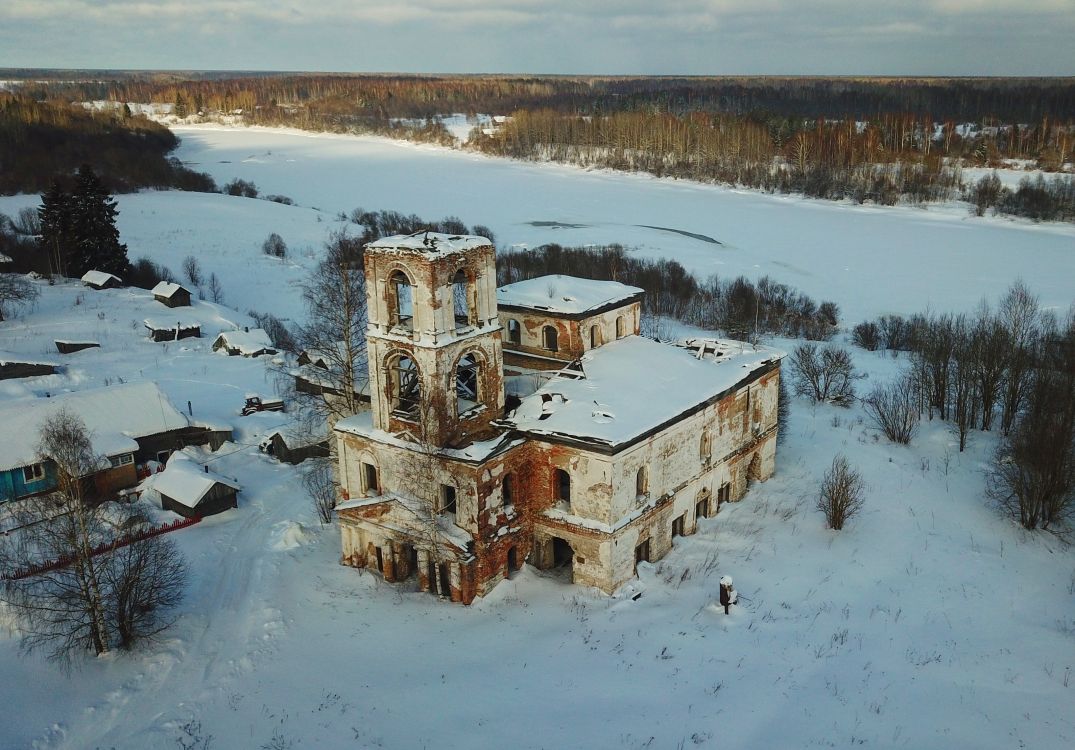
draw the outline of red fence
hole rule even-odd
[[[91,556],[95,556],[121,548],[140,541],[194,525],[202,520],[201,516],[193,516],[146,530],[134,535],[128,535],[108,543],[100,545],[91,551]],[[1,577],[6,580],[17,580],[47,572],[69,565],[76,557],[72,555],[66,555],[55,560],[23,568]]]

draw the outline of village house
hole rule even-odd
[[[58,364],[47,359],[8,352],[0,351],[0,380],[44,376],[58,373],[60,369]]]
[[[95,290],[99,290],[119,288],[123,286],[123,282],[119,277],[109,273],[96,270],[89,270],[81,278],[83,284]]]
[[[230,430],[195,423],[174,407],[154,382],[140,382],[59,394],[46,398],[16,399],[0,403],[0,469],[0,502],[50,492],[59,485],[53,461],[36,453],[41,428],[47,419],[63,409],[80,418],[89,431],[94,453],[101,458],[100,469],[85,479],[85,496],[92,499],[107,498],[138,483],[137,467],[150,461],[165,462],[172,452],[187,445],[219,445],[231,436]]]
[[[160,495],[162,508],[188,518],[196,516],[203,517],[217,514],[238,507],[237,495],[241,488],[237,483],[212,471],[206,466],[199,464],[180,451],[172,456],[164,470],[147,481],[148,485]]]
[[[144,319],[144,324],[149,332],[149,337],[155,342],[173,341],[188,338],[200,338],[201,334],[200,323],[194,320],[157,317]]]
[[[620,284],[556,276],[495,288],[494,247],[482,237],[420,233],[377,240],[365,252],[369,323],[367,341],[371,409],[336,423],[341,498],[337,505],[344,564],[378,571],[389,581],[416,580],[418,588],[468,604],[527,562],[541,569],[561,569],[572,581],[612,592],[635,576],[638,562],[659,560],[670,550],[673,537],[695,533],[698,519],[715,514],[721,503],[741,499],[750,481],[768,479],[775,467],[780,351],[737,342],[707,340],[676,347],[639,337],[640,290]]]
[[[213,351],[223,350],[230,356],[256,357],[267,354],[271,355],[277,353],[267,333],[262,329],[251,329],[247,328],[242,330],[226,331],[219,334],[212,346]]]
[[[178,284],[173,282],[161,281],[152,289],[152,293],[156,301],[160,302],[170,308],[173,308],[191,305],[191,292],[185,288]]]

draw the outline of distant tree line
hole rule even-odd
[[[83,164],[89,164],[99,174],[104,185],[112,192],[129,192],[146,187],[172,187],[185,190],[211,191],[217,188],[207,175],[189,170],[168,155],[178,144],[178,139],[165,127],[141,117],[130,116],[129,110],[113,113],[94,113],[64,101],[38,101],[27,95],[0,92],[0,194],[45,191],[55,177],[68,178]]]
[[[521,159],[546,160],[744,186],[779,193],[796,193],[813,197],[890,205],[899,202],[926,203],[964,197],[960,164],[1001,166],[1003,158],[1032,159],[1045,168],[1056,169],[1071,161],[1075,138],[1075,123],[1058,124],[1047,119],[1029,127],[1016,124],[971,136],[962,134],[952,120],[937,129],[930,115],[886,114],[866,122],[847,119],[764,120],[755,116],[699,113],[684,115],[639,111],[600,116],[566,115],[549,109],[518,112],[491,135],[473,140],[473,146],[487,153]],[[1045,183],[1029,183],[1016,191],[982,192],[985,185],[974,185],[966,191],[968,200],[1001,212],[1051,219],[1068,219],[1075,213],[1075,178],[1066,175]]]
[[[833,301],[818,303],[800,291],[766,277],[754,282],[742,276],[732,279],[714,277],[701,281],[674,260],[637,258],[620,245],[592,247],[568,247],[552,244],[530,250],[506,250],[497,253],[497,282],[501,285],[549,274],[561,274],[616,281],[645,289],[644,314],[650,318],[667,317],[707,329],[720,329],[739,339],[752,339],[759,333],[821,340],[831,337],[838,325],[839,309]]]

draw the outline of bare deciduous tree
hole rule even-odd
[[[208,287],[209,297],[212,302],[219,304],[224,302],[224,295],[222,283],[217,275],[213,271],[210,275],[208,282]]]
[[[863,408],[874,423],[891,441],[900,444],[909,444],[917,432],[920,422],[919,394],[914,376],[911,372],[904,372],[893,382],[888,385],[878,385],[862,400]]]
[[[305,461],[306,467],[302,476],[302,483],[305,490],[310,497],[321,523],[326,525],[332,523],[334,516],[334,509],[337,498],[337,488],[333,473],[333,461],[329,458],[317,458]]]
[[[187,279],[192,285],[201,287],[203,280],[201,268],[196,257],[192,255],[187,255],[182,262],[183,272]]]
[[[792,372],[795,378],[795,392],[816,402],[829,402],[844,406],[850,405],[854,399],[854,381],[863,377],[854,368],[850,354],[847,350],[836,347],[820,347],[812,343],[798,346],[792,353],[790,360]]]
[[[107,510],[95,500],[92,474],[101,469],[103,459],[94,452],[89,433],[79,417],[61,410],[47,420],[41,429],[38,454],[56,468],[57,491],[22,500],[13,512],[17,531],[6,538],[0,561],[6,573],[53,562],[45,571],[4,581],[1,595],[18,619],[23,650],[47,649],[48,657],[68,667],[80,654],[91,650],[98,655],[109,651],[113,645],[130,648],[138,639],[154,636],[170,624],[163,612],[182,598],[185,565],[171,542],[157,535],[123,546],[118,543],[123,535],[134,536],[146,528],[146,521],[136,518],[128,505],[116,505]]]
[[[845,456],[838,454],[834,458],[830,469],[823,479],[816,508],[823,513],[830,528],[834,530],[841,530],[846,522],[858,513],[864,505],[865,485],[860,474],[851,468]]]
[[[20,306],[32,303],[39,295],[37,288],[27,280],[14,274],[0,274],[0,321],[4,320],[5,310],[10,311],[11,306]]]
[[[279,258],[284,258],[287,254],[287,245],[279,234],[272,232],[262,244],[262,250],[264,254]]]
[[[299,343],[306,351],[314,353],[325,362],[332,385],[316,397],[314,405],[331,423],[358,412],[360,408],[360,393],[368,383],[365,365],[367,315],[365,279],[362,260],[363,249],[360,241],[341,232],[333,235],[328,243],[326,255],[303,285],[303,297],[308,323],[297,330]]]

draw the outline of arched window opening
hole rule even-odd
[[[558,352],[558,334],[556,328],[552,326],[545,326],[543,329],[543,345],[545,349],[554,352]]]
[[[461,358],[457,366],[455,382],[456,386],[457,414],[462,414],[478,406],[480,402],[480,366],[472,355],[468,354]]]
[[[521,344],[521,327],[519,322],[514,319],[509,319],[507,328],[508,330],[508,339],[509,343],[517,345]]]
[[[415,363],[411,358],[405,355],[400,355],[390,362],[387,373],[388,377],[392,410],[398,416],[409,418],[415,418],[418,414],[421,400],[419,372]]]
[[[456,272],[452,282],[452,300],[455,324],[458,329],[475,323],[471,301],[471,285],[464,271],[461,269]]]
[[[502,504],[506,508],[514,505],[514,475],[509,473],[503,478],[501,487],[502,491]]]
[[[405,329],[409,331],[413,330],[413,287],[405,274],[401,271],[396,271],[389,277],[388,290],[389,320],[391,327]]]
[[[643,466],[639,468],[636,474],[636,496],[643,497],[649,494],[649,484],[648,467]]]
[[[554,469],[553,483],[556,500],[564,502],[571,502],[571,482],[570,475],[562,469]]]
[[[619,339],[623,338],[625,334],[625,321],[623,315],[616,318],[615,329],[616,338]]]
[[[590,329],[590,349],[595,348],[601,345],[601,340],[600,329],[598,325],[592,325]]]

